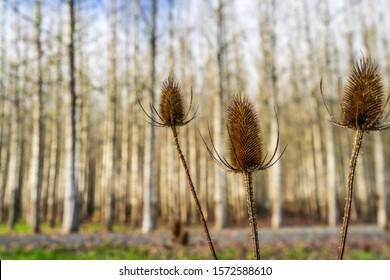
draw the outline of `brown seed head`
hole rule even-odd
[[[211,145],[209,147],[201,134],[201,137],[211,157],[220,165],[228,171],[236,173],[250,173],[255,171],[266,170],[276,163],[282,156],[287,146],[283,150],[278,156],[277,154],[279,143],[279,124],[278,127],[276,145],[272,154],[268,156],[268,152],[263,157],[262,148],[262,143],[260,135],[260,129],[257,118],[257,115],[252,104],[246,96],[237,95],[232,98],[227,110],[227,141],[228,159],[219,154],[212,140],[210,128],[209,133],[211,141]]]
[[[185,116],[183,103],[183,99],[181,94],[179,85],[172,76],[169,76],[167,80],[163,84],[161,90],[162,94],[160,104],[160,116],[163,122],[167,126],[176,126],[180,125],[184,122]]]
[[[382,115],[385,103],[384,92],[384,87],[378,66],[371,60],[367,58],[361,58],[360,63],[356,63],[352,69],[341,100],[341,106],[343,114],[343,118],[342,125],[352,128],[360,128],[366,130],[374,129],[382,120]]]
[[[246,96],[236,95],[232,99],[227,109],[227,122],[228,138],[227,140],[228,154],[231,166],[238,170],[252,172],[262,165],[263,158],[262,157],[262,145],[260,135],[260,130],[257,115],[252,104]]]

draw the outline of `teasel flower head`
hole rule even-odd
[[[385,100],[384,91],[384,87],[380,71],[378,65],[374,63],[371,59],[363,57],[355,64],[351,70],[348,80],[341,97],[340,104],[342,114],[341,121],[330,120],[334,124],[343,127],[351,128],[356,130],[359,129],[365,131],[379,131],[390,128],[390,123],[384,123],[387,116],[383,119],[383,114],[389,100],[390,94]],[[332,116],[325,102],[324,103],[331,117]],[[321,82],[321,95],[322,93],[322,80]]]
[[[169,75],[166,81],[162,84],[161,91],[161,97],[158,110],[152,105],[150,105],[152,111],[156,113],[158,119],[154,118],[149,114],[145,110],[139,100],[138,100],[144,113],[148,116],[152,123],[157,126],[168,127],[174,127],[183,126],[187,124],[194,119],[197,115],[197,108],[191,118],[187,119],[192,107],[192,103],[193,95],[191,89],[191,95],[190,104],[186,113],[184,107],[183,96],[182,96],[179,84],[177,83],[172,75]]]
[[[267,169],[277,162],[283,154],[285,150],[285,147],[279,157],[276,158],[277,151],[279,146],[279,132],[278,134],[276,146],[272,155],[269,158],[267,152],[264,156],[263,151],[260,128],[257,115],[251,102],[246,96],[240,94],[233,97],[232,98],[227,108],[226,122],[228,159],[219,155],[215,147],[213,142],[211,142],[213,148],[210,148],[202,137],[208,151],[214,160],[228,171],[231,171],[235,173],[244,172],[252,172]],[[210,139],[211,137],[211,133],[209,129]]]

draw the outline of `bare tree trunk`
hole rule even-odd
[[[60,86],[63,82],[62,68],[63,56],[62,52],[59,52],[56,58],[56,80],[58,84],[56,88],[55,97],[55,108],[56,114],[55,123],[55,133],[54,138],[55,147],[53,159],[53,164],[54,170],[52,170],[53,174],[52,189],[49,200],[48,211],[48,222],[50,227],[54,227],[56,222],[58,208],[58,204],[57,199],[58,189],[60,185],[60,173],[62,169],[61,160],[62,162],[63,146],[63,106],[62,91],[62,87]],[[59,26],[62,26],[63,21],[62,18],[62,9],[61,11],[62,4],[60,4],[58,10],[59,15],[60,19]],[[64,41],[61,30],[58,35],[58,40],[60,44]]]
[[[78,98],[79,102],[77,110],[78,110],[77,129],[76,134],[78,135],[76,144],[77,150],[76,174],[78,185],[78,189],[79,197],[82,197],[78,202],[79,219],[83,219],[87,218],[87,206],[89,202],[88,189],[88,172],[89,174],[88,164],[89,160],[88,145],[93,145],[89,140],[89,124],[90,112],[89,97],[88,95],[90,91],[89,83],[83,79],[82,75],[79,75],[80,84],[80,88],[79,92],[82,92]],[[82,58],[80,54],[80,61],[82,61]]]
[[[45,144],[44,142],[45,150],[45,154],[43,172],[43,180],[41,194],[41,222],[47,222],[48,212],[48,201],[49,197],[52,187],[50,184],[50,177],[52,150],[53,142],[52,123],[46,121],[45,126],[47,132],[47,136],[45,138]],[[51,79],[49,74],[46,76],[48,80],[52,80]]]
[[[357,162],[356,167],[356,190],[354,193],[354,198],[357,203],[355,203],[357,216],[352,216],[351,219],[359,220],[360,218],[364,222],[368,222],[369,214],[368,187],[366,179],[366,174],[367,170],[365,170],[364,166],[365,160],[366,160],[363,153]]]
[[[155,129],[154,125],[150,125],[146,130],[145,141],[146,139],[145,148],[145,158],[144,165],[145,163],[144,182],[145,186],[144,190],[143,199],[143,211],[142,232],[149,232],[155,228],[155,222],[153,212],[153,203],[152,199],[153,195],[153,180],[154,172],[153,168],[154,152],[154,147]],[[150,63],[150,86],[151,104],[154,105],[155,101],[155,92],[156,66],[156,33],[157,11],[157,0],[152,0],[152,11],[151,9],[152,24],[150,38],[150,48],[151,54]],[[154,118],[155,114],[153,110],[151,113],[152,118]]]
[[[139,36],[139,27],[140,13],[139,0],[135,0],[133,3],[134,17],[134,63],[133,67],[134,77],[134,96],[132,96],[132,105],[131,140],[131,176],[130,180],[131,206],[131,224],[134,226],[138,226],[140,219],[139,213],[142,211],[140,200],[141,202],[142,183],[141,174],[139,166],[139,159],[141,155],[139,151],[140,145],[140,132],[141,132],[138,121],[140,117],[138,105],[136,99],[140,92],[140,59]]]
[[[118,119],[118,99],[117,88],[116,65],[116,42],[117,38],[116,31],[116,0],[110,0],[110,12],[109,16],[111,37],[109,44],[109,78],[108,83],[109,87],[108,110],[108,115],[106,121],[106,137],[104,157],[105,156],[104,162],[105,166],[105,179],[104,184],[106,196],[105,202],[104,220],[106,229],[109,231],[113,231],[113,226],[115,214],[115,192],[117,191],[118,181],[118,164],[120,166],[118,161],[117,152],[118,139],[117,135]]]
[[[119,219],[120,222],[124,224],[129,220],[129,208],[130,180],[131,176],[130,172],[131,160],[130,152],[131,144],[131,125],[133,109],[133,97],[134,87],[131,86],[131,52],[130,37],[131,33],[130,29],[131,23],[131,6],[126,4],[125,11],[125,17],[126,17],[124,30],[125,34],[124,44],[125,50],[125,79],[123,85],[125,94],[122,118],[122,127],[121,131],[122,135],[121,146],[121,164],[120,168],[121,172],[119,187],[120,187]]]
[[[164,157],[165,157],[166,164],[165,170],[161,170],[162,173],[166,172],[166,183],[165,187],[167,194],[167,206],[168,222],[173,223],[171,222],[179,220],[180,214],[180,209],[181,208],[177,207],[176,198],[177,192],[173,189],[179,185],[174,182],[175,175],[178,170],[176,169],[177,163],[175,156],[172,142],[170,133],[167,129],[165,136],[167,144]],[[169,0],[169,4],[170,6],[168,18],[169,30],[169,40],[168,53],[169,73],[175,76],[175,69],[176,63],[174,54],[175,54],[174,48],[175,30],[173,14],[175,0]]]
[[[337,206],[337,184],[336,169],[335,144],[335,140],[334,135],[333,126],[329,124],[327,118],[323,118],[326,122],[324,126],[325,134],[326,141],[324,141],[325,145],[326,155],[326,167],[327,171],[326,175],[327,191],[327,221],[329,226],[335,226],[337,222],[338,215]],[[334,91],[338,87],[334,86],[334,79],[332,79],[332,72],[333,68],[331,64],[331,54],[335,55],[335,50],[334,50],[330,27],[330,23],[331,19],[329,9],[329,4],[328,0],[323,2],[324,7],[324,11],[323,13],[324,17],[323,21],[325,28],[325,43],[324,41],[325,48],[324,52],[325,60],[325,72],[328,78],[330,89]]]
[[[326,142],[327,166],[327,183],[328,185],[327,190],[328,216],[328,226],[336,226],[338,214],[337,210],[336,189],[337,185],[336,176],[336,163],[334,147],[334,143],[333,128],[329,125],[325,128]]]
[[[70,233],[77,232],[78,230],[77,192],[76,163],[76,92],[75,69],[75,49],[74,45],[75,25],[75,7],[74,0],[68,0],[68,4],[70,20],[69,41],[68,49],[69,61],[69,71],[70,77],[69,86],[70,94],[68,99],[70,102],[66,104],[69,109],[66,122],[67,128],[65,138],[66,136],[66,153],[65,166],[67,174],[64,197],[63,224],[62,228],[65,233]]]
[[[10,193],[9,191],[10,200],[9,198],[8,225],[9,229],[12,230],[14,226],[16,219],[16,210],[18,182],[17,178],[18,176],[18,161],[17,163],[18,155],[18,128],[19,124],[17,118],[19,108],[19,102],[18,100],[20,88],[19,81],[19,66],[15,66],[14,73],[15,77],[13,83],[14,84],[13,88],[15,95],[14,100],[12,100],[12,105],[10,109],[10,141],[9,145],[10,155],[9,169],[8,182]]]
[[[305,32],[305,38],[309,49],[307,58],[308,62],[308,74],[303,82],[307,85],[307,98],[312,109],[310,127],[311,127],[313,143],[313,149],[312,154],[314,158],[314,163],[313,167],[315,172],[315,199],[311,200],[316,203],[313,206],[315,207],[316,215],[320,220],[324,218],[326,212],[325,205],[326,201],[319,198],[326,196],[324,185],[324,171],[322,141],[321,119],[322,119],[319,108],[318,103],[319,96],[317,95],[318,89],[318,83],[311,80],[313,75],[315,77],[318,70],[315,60],[315,46],[311,34],[311,26],[307,19],[304,26]],[[310,19],[309,4],[307,0],[304,5],[304,18]]]
[[[266,75],[266,86],[268,89],[268,96],[269,100],[268,105],[268,111],[273,112],[278,107],[277,100],[277,91],[278,78],[276,70],[275,52],[276,48],[275,20],[276,0],[272,0],[264,5],[266,10],[264,13],[260,13],[260,33],[263,52],[264,68],[264,75]],[[266,172],[268,172],[268,184],[270,199],[272,216],[271,217],[271,224],[272,228],[280,228],[282,221],[282,194],[281,177],[282,175],[281,164],[276,164]],[[271,121],[269,129],[270,141],[270,145],[275,145],[278,133],[278,129],[276,121]],[[259,2],[260,8],[263,4]],[[278,158],[279,150],[276,155]]]
[[[89,71],[88,62],[88,55],[85,48],[85,40],[88,36],[87,31],[83,28],[79,28],[76,42],[74,43],[78,46],[77,57],[75,54],[75,60],[79,62],[79,66],[76,70],[76,88],[78,88],[77,105],[76,109],[77,113],[76,120],[77,125],[76,128],[76,149],[77,159],[75,169],[76,167],[76,172],[78,195],[78,210],[79,222],[87,218],[88,218],[87,209],[89,201],[88,188],[89,159],[88,146],[93,144],[89,136],[90,132],[89,126],[90,118],[90,101],[91,83],[88,75]],[[75,26],[84,26],[82,1],[81,3],[80,0],[76,7],[76,11]]]
[[[10,173],[9,177],[10,191],[10,196],[8,219],[8,226],[11,231],[13,229],[21,209],[21,200],[20,198],[21,194],[22,180],[19,179],[23,175],[21,167],[23,164],[22,144],[23,140],[22,136],[23,130],[23,126],[21,116],[20,101],[23,98],[21,84],[21,67],[20,63],[22,60],[20,46],[18,42],[21,38],[21,33],[20,20],[16,19],[15,26],[17,35],[15,41],[17,61],[14,66],[14,90],[15,96],[13,97],[11,109],[11,142],[9,143],[10,155]],[[18,1],[14,1],[14,10],[17,10]]]
[[[370,203],[367,200],[368,207],[368,221],[370,221],[372,211],[370,209],[371,204],[376,206],[377,223],[379,227],[384,228],[387,226],[387,195],[385,186],[386,182],[385,154],[382,137],[379,133],[375,133],[374,138],[374,152],[375,182],[376,186],[375,191],[376,192],[375,197],[374,203]],[[377,42],[376,29],[370,29],[365,22],[363,18],[361,18],[361,24],[363,31],[363,38],[365,45],[367,49],[367,56],[374,56],[374,54],[378,53],[376,47],[377,49],[378,45],[374,43]],[[366,194],[367,199],[369,194]],[[365,15],[360,15],[363,17]]]
[[[19,165],[19,177],[20,197],[19,195],[20,203],[20,212],[16,215],[24,222],[30,219],[29,213],[30,207],[30,202],[31,191],[30,187],[29,182],[25,182],[27,177],[26,174],[29,169],[29,158],[28,154],[30,150],[29,148],[30,144],[30,137],[27,137],[27,135],[31,135],[28,128],[29,127],[28,120],[29,118],[26,110],[27,108],[24,102],[21,102],[19,110],[21,122],[24,124],[19,127],[20,142]],[[23,71],[23,75],[20,94],[21,100],[28,96],[29,83],[28,83],[30,76],[30,62],[28,58],[29,56],[27,52],[22,52],[23,54],[22,61],[24,62],[22,65]],[[24,41],[28,41],[28,33],[24,32],[22,36]]]
[[[45,146],[44,123],[43,100],[43,84],[42,61],[43,53],[41,43],[41,14],[42,4],[41,0],[37,0],[35,14],[35,42],[38,56],[37,61],[38,74],[37,81],[37,93],[35,97],[35,116],[34,120],[37,130],[34,131],[34,135],[35,141],[32,142],[34,151],[33,156],[33,164],[38,165],[32,170],[36,171],[32,175],[34,179],[33,184],[32,192],[33,208],[31,212],[32,216],[32,225],[34,233],[39,233],[41,229],[40,228],[41,221],[40,220],[40,211],[41,191],[43,183],[44,153]]]
[[[383,186],[385,186],[388,179],[387,174],[385,170],[385,166],[381,166],[381,162],[377,162],[375,168],[377,173],[376,176],[377,193],[378,197],[377,206],[377,223],[381,228],[385,224],[389,225],[388,216],[390,212],[389,203],[387,202],[390,194],[386,193],[386,189],[383,190],[382,184],[381,180],[383,180]],[[383,49],[386,50],[385,55],[386,61],[389,62],[390,60],[390,55],[388,39],[383,37],[382,40],[383,45]],[[380,146],[377,142],[375,145],[375,150],[381,153],[381,157],[385,155],[383,144],[383,140],[380,136],[382,144],[382,151],[380,151]],[[390,76],[390,63],[388,63],[386,68],[384,71],[384,75]],[[385,16],[383,13],[383,17],[387,16],[387,13]],[[384,196],[381,198],[382,194]],[[385,163],[385,161],[382,162]]]
[[[377,223],[379,227],[384,228],[387,226],[387,200],[386,202],[387,195],[385,186],[386,180],[385,175],[386,177],[385,165],[384,152],[382,140],[380,133],[375,133],[374,138],[375,170],[375,175],[377,206]]]
[[[5,206],[4,208],[6,186],[3,182],[5,175],[4,170],[3,149],[5,149],[3,144],[5,136],[5,100],[6,94],[5,79],[1,78],[0,81],[0,223],[4,221],[4,216]],[[5,78],[6,74],[6,67],[7,45],[6,47],[7,30],[6,26],[7,20],[7,14],[6,9],[8,4],[7,0],[2,1],[1,8],[1,32],[0,63],[1,63],[0,70],[0,76]]]
[[[14,134],[15,132],[17,136],[15,145],[17,146],[15,165],[13,180],[14,180],[13,188],[11,191],[11,196],[9,218],[9,228],[12,230],[16,222],[20,217],[22,208],[22,193],[24,182],[24,171],[25,149],[25,132],[24,123],[22,115],[23,115],[21,105],[17,98],[15,101],[15,107],[16,121],[13,125],[17,125],[17,132],[15,128]],[[20,88],[20,94],[19,96],[20,100],[24,100],[21,97],[24,89]],[[12,148],[9,149],[12,150]],[[12,172],[12,170],[9,171]]]
[[[213,137],[215,142],[215,146],[218,147],[220,153],[224,155],[223,130],[223,120],[224,120],[222,111],[223,107],[223,102],[225,94],[225,77],[224,73],[225,65],[225,52],[224,27],[225,23],[224,8],[225,8],[223,0],[219,0],[217,10],[217,42],[218,46],[217,53],[218,77],[219,81],[219,86],[218,93],[214,95],[214,109],[213,107],[214,114]],[[220,229],[226,227],[227,223],[226,202],[226,188],[224,172],[217,164],[214,168],[215,204],[215,228]]]
[[[50,154],[49,163],[50,167],[49,174],[48,190],[47,199],[47,209],[46,214],[47,222],[49,223],[50,227],[54,227],[55,223],[55,206],[56,193],[58,185],[56,174],[57,154],[57,150],[60,143],[57,138],[58,123],[55,121],[52,126],[51,132],[51,136],[52,142],[50,148],[51,149]]]

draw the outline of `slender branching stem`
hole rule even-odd
[[[256,219],[256,215],[254,201],[254,196],[252,178],[252,173],[250,172],[243,172],[244,181],[246,190],[246,200],[249,219],[251,230],[251,237],[253,245],[253,250],[254,258],[258,260],[260,260],[260,252],[258,234],[257,224]]]
[[[173,134],[175,145],[186,174],[189,184],[190,189],[194,199],[197,209],[198,215],[199,213],[201,223],[203,224],[203,228],[207,238],[208,245],[212,254],[214,259],[217,260],[217,256],[214,247],[213,243],[211,239],[206,221],[204,217],[202,209],[195,189],[192,181],[186,161],[184,156],[180,147],[178,136],[178,132],[176,127],[172,126],[171,129]]]
[[[361,128],[357,128],[354,141],[349,167],[349,172],[347,180],[345,204],[343,220],[341,231],[341,235],[339,247],[339,253],[337,259],[342,261],[343,257],[348,227],[350,214],[352,198],[353,184],[355,172],[356,165],[359,153],[362,143],[364,132]]]

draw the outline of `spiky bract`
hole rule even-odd
[[[184,111],[183,100],[180,90],[179,83],[175,82],[172,76],[169,76],[167,80],[163,84],[161,89],[161,93],[162,93],[160,102],[159,106],[160,110],[160,115],[163,122],[165,124],[168,126],[176,126],[183,123],[185,115]]]
[[[278,130],[277,141],[273,154],[268,159],[268,152],[263,156],[262,149],[262,144],[260,132],[260,128],[258,122],[257,115],[252,104],[246,96],[238,95],[232,98],[227,110],[227,135],[228,159],[220,155],[219,154],[212,140],[210,129],[209,133],[211,141],[211,149],[206,143],[203,137],[201,136],[204,143],[209,153],[214,160],[228,171],[239,173],[252,172],[267,169],[277,162],[283,154],[286,148],[286,146],[279,156],[275,159],[279,145],[279,132]]]
[[[192,106],[192,89],[191,92],[190,104],[188,110],[185,114],[184,112],[183,97],[180,91],[180,87],[171,74],[163,84],[161,90],[161,98],[159,106],[160,111],[157,111],[153,104],[149,104],[152,111],[152,115],[148,114],[144,108],[139,100],[138,101],[143,111],[147,116],[150,120],[153,125],[164,127],[168,127],[175,128],[173,127],[183,126],[187,124],[194,119],[197,115],[197,108],[191,118],[187,119],[187,117],[191,110]],[[154,112],[160,120],[154,118]]]
[[[232,99],[227,109],[227,125],[228,135],[227,140],[228,154],[231,164],[235,169],[245,171],[252,171],[257,169],[262,163],[262,145],[260,135],[260,127],[258,121],[257,115],[252,104],[250,102],[246,96],[240,95],[235,95]]]
[[[341,106],[343,114],[343,118],[342,125],[352,128],[360,128],[364,130],[375,130],[376,126],[381,122],[382,115],[385,103],[384,94],[384,87],[378,66],[371,60],[367,58],[361,58],[360,63],[356,63],[352,69],[341,100]]]

